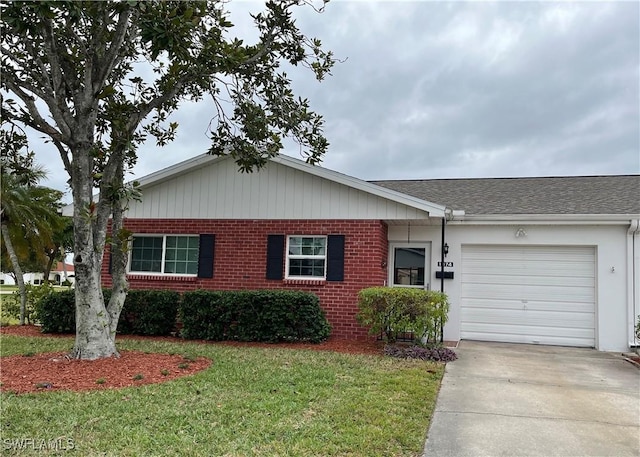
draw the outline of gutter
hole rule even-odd
[[[628,324],[628,344],[629,348],[640,348],[640,336],[636,336],[635,331],[636,320],[640,314],[640,231],[640,219],[632,219],[630,223],[628,231],[627,246],[627,270]]]
[[[526,223],[529,225],[614,225],[629,224],[629,218],[640,218],[640,214],[484,214],[480,215],[476,214],[464,214],[464,215],[450,222],[461,224],[484,225],[494,225],[518,223]]]

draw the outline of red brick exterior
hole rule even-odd
[[[152,275],[129,275],[131,289],[168,289],[183,291],[199,289],[220,290],[265,289],[275,288],[301,290],[316,293],[332,327],[332,335],[339,338],[358,339],[367,339],[367,330],[359,325],[356,321],[358,291],[367,287],[384,285],[387,278],[386,264],[388,255],[387,226],[384,222],[375,220],[201,220],[127,219],[124,226],[135,234],[179,234],[186,235],[215,234],[214,267],[214,278],[175,277]],[[266,264],[267,238],[268,234],[293,235],[320,235],[339,234],[345,236],[344,266],[344,281],[266,280]],[[108,270],[108,254],[105,254],[102,273],[102,280],[105,287],[111,287],[111,279]]]

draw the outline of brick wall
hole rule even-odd
[[[320,299],[321,304],[332,326],[332,335],[338,338],[361,339],[367,338],[367,330],[359,325],[356,321],[358,291],[366,287],[384,285],[387,278],[386,262],[388,253],[387,226],[381,221],[342,220],[188,220],[128,219],[125,223],[126,228],[136,234],[215,234],[214,278],[175,278],[153,275],[129,275],[131,289],[168,289],[183,291],[199,289],[220,290],[263,289],[272,288],[301,290],[315,293]],[[266,280],[266,264],[267,234],[295,235],[321,235],[338,234],[345,235],[344,281]],[[108,252],[103,265],[102,280],[105,287],[111,287],[111,279],[108,273]]]

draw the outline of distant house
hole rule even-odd
[[[367,182],[282,155],[271,160],[260,173],[240,174],[232,158],[202,155],[140,179],[143,201],[132,202],[124,225],[133,232],[128,275],[132,288],[167,288],[183,291],[197,289],[298,289],[317,293],[332,325],[335,337],[365,339],[368,331],[356,322],[358,290],[371,286],[386,286],[443,289],[450,297],[451,309],[444,333],[447,340],[472,339],[494,341],[592,347],[607,351],[622,351],[636,344],[633,327],[640,310],[640,175],[620,176],[392,181]],[[109,287],[108,256],[104,259],[103,282]]]
[[[53,283],[60,285],[67,279],[72,285],[75,281],[74,266],[73,264],[63,264],[63,262],[57,262],[55,266],[52,269],[49,275],[49,280]]]
[[[49,273],[49,281],[54,284],[61,285],[65,279],[65,273],[62,262],[57,262]],[[24,274],[24,280],[25,284],[41,285],[44,281],[44,276],[42,272],[38,273],[29,272]],[[15,279],[10,273],[2,273],[0,277],[0,284],[9,285],[15,285]],[[66,264],[66,278],[73,284],[75,279],[74,276],[74,264]]]

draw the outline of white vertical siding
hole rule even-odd
[[[334,219],[338,218],[353,219],[426,219],[429,213],[399,203],[273,162],[269,163],[264,169],[253,173],[240,173],[232,159],[214,162],[181,175],[171,177],[154,185],[142,189],[143,202],[132,202],[127,217],[133,218],[270,219]]]

